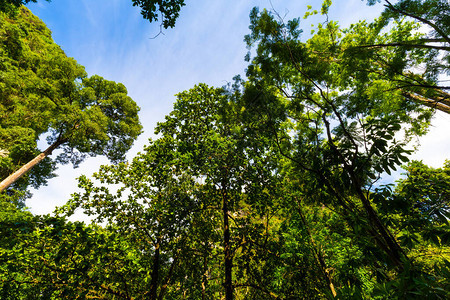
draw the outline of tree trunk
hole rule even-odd
[[[344,170],[349,176],[352,182],[353,188],[361,202],[368,218],[370,226],[374,233],[374,238],[383,243],[385,247],[383,249],[400,271],[403,270],[403,259],[408,259],[406,255],[389,230],[381,221],[369,200],[365,195],[363,191],[363,186],[360,181],[360,178],[354,173],[354,166],[349,165],[346,161],[342,153],[338,149],[336,145],[334,144],[329,122],[323,114],[322,118],[326,127],[326,130],[328,139],[328,143],[333,151],[342,161]],[[339,119],[342,127],[345,128],[345,124],[337,111],[333,105],[333,110]],[[347,136],[351,142],[352,141],[355,146],[355,154],[358,150],[354,138],[347,132]]]
[[[233,300],[232,273],[232,260],[230,238],[230,234],[228,212],[228,199],[227,191],[225,185],[223,185],[222,203],[223,221],[223,234],[225,258],[224,257],[225,271],[225,280],[224,284],[225,292],[225,300]]]
[[[385,250],[392,261],[399,269],[401,272],[403,269],[404,259],[409,260],[406,254],[397,242],[394,237],[386,226],[382,223],[373,207],[361,189],[359,184],[355,184],[355,188],[357,189],[357,193],[363,205],[364,209],[367,214],[368,218],[373,229],[379,236],[385,244],[387,250]],[[353,178],[354,183],[357,178]]]
[[[178,253],[177,253],[172,262],[168,273],[165,279],[164,283],[161,287],[158,299],[161,300],[163,300],[166,291],[171,279],[172,279],[173,272],[178,261]]]
[[[155,249],[155,251],[153,259],[153,266],[151,278],[150,295],[150,299],[152,300],[156,300],[157,298],[157,290],[159,278],[160,258],[160,242],[159,237],[156,242]]]
[[[45,151],[41,153],[18,170],[12,174],[10,175],[0,183],[0,192],[4,191],[5,190],[11,185],[14,183],[36,165],[46,158],[48,156],[52,154],[52,151],[59,147],[59,146],[65,142],[65,140],[57,140],[57,141],[48,147]]]
[[[300,203],[298,203],[298,211],[300,215],[302,221],[307,231],[313,250],[314,253],[319,264],[319,266],[331,292],[334,298],[335,296],[336,298],[337,294],[334,285],[331,279],[331,277],[327,269],[327,267],[324,259],[320,251],[317,247],[313,238],[307,222],[305,217],[304,216],[300,206]]]
[[[150,299],[152,300],[156,300],[157,298],[157,290],[159,278],[160,258],[160,242],[159,237],[158,239],[155,246],[155,251],[153,259],[153,265],[151,278],[150,295]]]
[[[206,300],[207,299],[206,294],[206,289],[208,282],[208,277],[207,260],[207,252],[205,252],[203,259],[203,272],[204,270],[202,277],[202,300]]]

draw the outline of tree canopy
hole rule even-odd
[[[0,80],[2,101],[0,105],[0,130],[2,139],[1,176],[3,180],[20,167],[31,160],[42,151],[37,150],[37,140],[45,135],[50,145],[41,158],[45,160],[29,174],[30,181],[20,181],[15,186],[25,188],[29,182],[36,187],[44,183],[53,170],[56,162],[66,163],[71,161],[76,167],[86,156],[104,155],[114,162],[123,160],[125,154],[141,131],[141,127],[138,116],[139,107],[128,95],[124,85],[106,80],[96,75],[88,77],[84,69],[74,59],[70,58],[54,43],[47,27],[24,6],[9,13],[0,12],[1,51]],[[46,158],[57,147],[63,150],[53,162]],[[2,182],[2,191],[13,182]]]

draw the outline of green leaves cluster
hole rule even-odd
[[[185,5],[185,0],[132,0],[133,6],[137,6],[141,7],[141,13],[144,18],[149,20],[150,22],[157,21],[161,18],[161,25],[166,29],[170,27],[174,27],[176,20],[179,16],[180,11],[181,7]]]
[[[87,156],[104,155],[114,162],[123,160],[125,154],[141,131],[141,126],[137,115],[139,110],[135,102],[128,96],[125,86],[104,79],[96,75],[88,77],[83,67],[77,64],[75,60],[66,56],[59,46],[54,43],[47,27],[24,6],[8,13],[0,12],[0,92],[2,101],[0,105],[0,131],[2,154],[0,159],[1,171],[0,176],[2,180],[41,152],[37,148],[37,141],[45,135],[54,148],[61,146],[63,151],[55,161],[64,163],[71,162],[76,166]],[[29,183],[36,187],[46,182],[52,175],[55,164],[48,157],[25,178],[15,184],[16,188],[25,189]]]

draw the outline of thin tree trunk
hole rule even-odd
[[[327,283],[333,296],[334,297],[338,296],[337,295],[334,285],[331,279],[331,277],[327,269],[327,267],[324,259],[320,251],[317,247],[313,238],[307,222],[305,217],[304,216],[300,206],[300,203],[298,203],[298,211],[300,215],[302,221],[306,229],[309,236],[310,242],[312,245],[313,250],[322,272]]]
[[[178,263],[178,254],[176,254],[176,255],[172,262],[168,273],[165,279],[164,283],[161,287],[158,299],[161,300],[163,300],[166,291],[171,279],[172,279],[173,272],[177,263]]]
[[[224,284],[225,292],[225,300],[233,300],[232,273],[232,260],[230,238],[230,234],[228,212],[228,199],[227,191],[225,185],[223,185],[222,203],[223,221],[223,234],[225,258],[224,257],[225,271],[225,280]]]
[[[406,254],[402,249],[388,229],[381,221],[372,206],[369,200],[365,195],[362,189],[362,185],[359,180],[359,178],[354,171],[354,167],[348,164],[342,154],[334,143],[331,133],[330,124],[323,114],[322,118],[326,127],[326,130],[328,139],[328,143],[335,154],[342,160],[344,171],[350,176],[354,190],[362,203],[365,212],[366,212],[371,228],[375,234],[374,238],[380,237],[379,241],[384,242],[386,253],[401,272],[403,269],[403,259],[408,259]],[[333,110],[339,119],[342,127],[345,128],[345,125],[338,112],[333,105]],[[347,137],[356,145],[356,143],[351,135],[347,132]],[[359,149],[355,145],[355,155]]]
[[[208,277],[207,279],[208,274],[207,263],[207,253],[205,253],[203,259],[204,259],[203,264],[203,270],[204,272],[202,276],[202,300],[206,300],[206,289],[208,282]]]
[[[381,221],[369,201],[362,191],[359,184],[355,183],[355,188],[357,189],[357,193],[360,199],[367,214],[372,227],[379,235],[382,239],[387,247],[388,252],[387,253],[393,262],[399,269],[401,272],[403,269],[403,259],[409,260],[406,254],[397,242],[394,237],[389,230]],[[356,177],[352,175],[353,181],[357,183]]]
[[[157,298],[157,290],[159,278],[160,258],[160,242],[159,237],[158,239],[155,246],[155,251],[153,259],[153,266],[151,278],[150,295],[150,299],[152,300],[156,300]]]
[[[52,151],[59,147],[59,146],[65,142],[65,140],[57,140],[57,141],[48,147],[45,151],[41,153],[18,170],[12,174],[10,175],[0,183],[0,192],[4,191],[5,190],[11,185],[14,183],[36,165],[46,158],[48,156],[52,154]]]

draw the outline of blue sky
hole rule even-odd
[[[275,9],[283,16],[290,19],[304,15],[308,3],[319,9],[321,1],[253,0],[242,1],[218,0],[188,0],[174,29],[165,30],[162,35],[152,38],[159,33],[159,24],[151,24],[141,17],[139,8],[133,7],[131,0],[54,0],[48,3],[41,0],[36,4],[27,5],[31,11],[45,22],[52,32],[54,41],[64,50],[67,55],[76,59],[79,64],[83,65],[90,76],[97,74],[107,79],[125,84],[129,94],[141,108],[140,117],[145,130],[128,154],[128,158],[132,158],[153,135],[153,129],[158,121],[164,120],[164,116],[170,112],[177,93],[188,89],[201,82],[214,86],[222,86],[238,74],[244,75],[246,66],[244,59],[247,50],[243,41],[244,35],[249,33],[249,12],[255,5],[261,8]],[[51,213],[55,207],[64,204],[77,189],[76,177],[82,174],[90,175],[98,169],[99,165],[109,163],[105,158],[98,157],[88,159],[77,169],[73,169],[71,165],[61,166],[57,171],[58,177],[51,180],[47,186],[33,192],[33,197],[27,201],[27,205],[33,213],[42,214]],[[448,116],[438,115],[429,134],[420,140],[422,145],[416,157],[433,166],[441,166],[445,158],[450,156],[450,120]],[[330,11],[329,18],[338,21],[344,27],[361,19],[372,19],[378,15],[382,9],[382,4],[370,7],[360,0],[335,0]],[[317,23],[324,20],[319,18],[301,22],[301,27],[305,29],[303,40],[307,40],[311,22]],[[41,142],[40,146],[43,150],[46,145]]]

